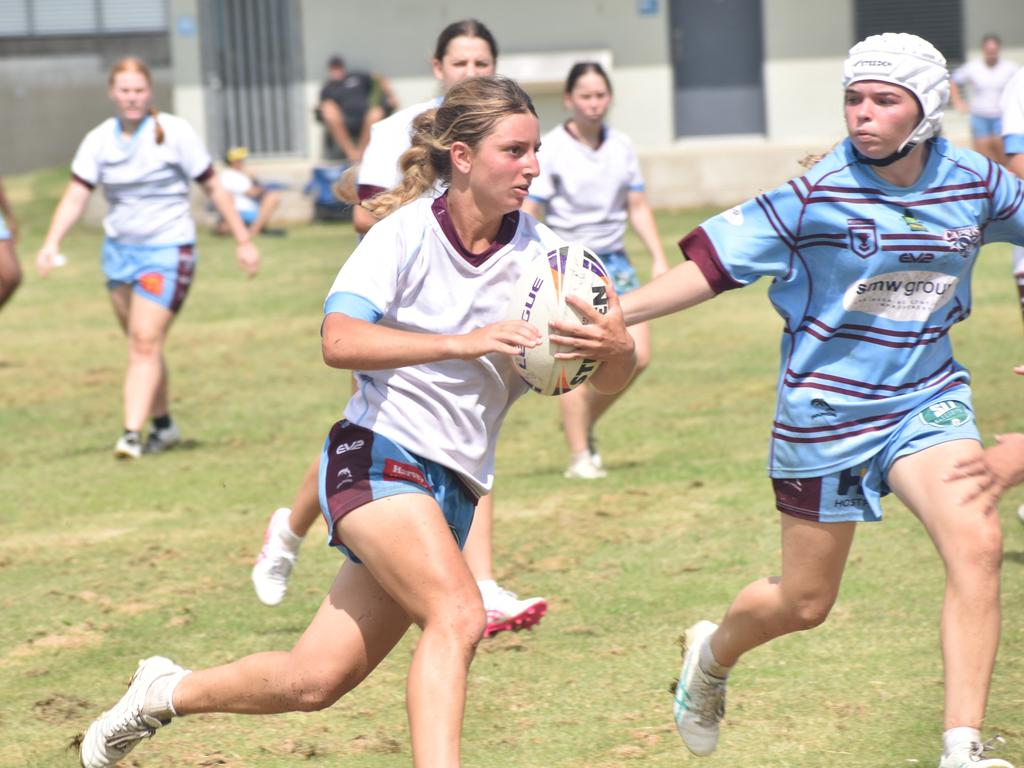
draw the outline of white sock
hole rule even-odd
[[[191,670],[184,670],[178,673],[165,675],[154,680],[146,693],[143,710],[146,714],[163,721],[169,720],[178,714],[173,706],[173,691],[185,676],[191,673]]]
[[[980,743],[981,739],[979,729],[968,727],[954,727],[943,732],[943,743],[944,755],[949,755],[958,747],[966,743]]]
[[[495,580],[493,579],[486,579],[484,580],[478,580],[477,583],[478,588],[481,594],[485,599],[490,595],[498,592],[499,588]]]
[[[300,536],[294,533],[287,521],[276,530],[276,534],[282,545],[286,547],[289,551],[294,552],[299,549],[304,539],[304,536]],[[289,520],[291,513],[289,509]]]
[[[720,664],[715,657],[712,650],[709,637],[701,646],[699,656],[699,665],[702,671],[709,675],[723,679],[727,678],[731,668]]]
[[[584,461],[591,461],[591,455],[588,448],[577,453],[573,453],[571,457],[571,463],[575,464]]]

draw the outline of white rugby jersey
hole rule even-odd
[[[456,236],[443,196],[436,199],[423,198],[406,205],[373,226],[341,269],[325,302],[325,314],[336,312],[405,331],[441,334],[463,334],[505,318],[511,291],[525,264],[563,244],[552,231],[519,210],[507,215],[486,260],[471,256],[473,264]],[[409,450],[458,472],[477,493],[484,494],[492,487],[496,437],[510,404],[529,389],[514,369],[512,357],[497,353],[470,360],[453,360],[375,371],[353,371],[359,387],[344,409],[347,420],[386,436]]]
[[[1024,69],[1020,69],[1007,84],[1002,94],[1002,133],[1004,145],[1004,151],[1008,154],[1017,154],[1024,153]]]
[[[110,209],[103,222],[107,237],[122,243],[140,245],[185,245],[195,242],[195,226],[190,214],[189,189],[191,180],[204,180],[213,172],[211,159],[202,141],[185,120],[166,113],[159,113],[158,119],[164,134],[163,144],[157,144],[153,117],[147,116],[130,139],[122,139],[119,120],[115,117],[109,118],[88,133],[79,147],[71,166],[73,177],[91,188],[101,184]]]
[[[627,195],[631,191],[643,191],[644,183],[639,164],[631,141],[624,133],[606,127],[603,140],[596,150],[573,137],[563,124],[543,136],[538,157],[541,173],[530,185],[530,198],[546,205],[545,223],[568,242],[581,243],[600,255],[624,251],[624,238],[628,221]]]
[[[402,154],[411,147],[411,123],[422,113],[441,104],[442,96],[432,100],[407,107],[376,123],[371,128],[371,137],[364,153],[356,182],[360,188],[360,199],[365,199],[381,191],[391,189],[398,185],[403,178],[398,164]]]
[[[256,199],[247,194],[254,186],[252,179],[246,174],[232,167],[226,167],[219,174],[221,185],[232,195],[234,206],[239,213],[256,213],[259,209],[259,204]]]
[[[1017,65],[1004,59],[999,59],[994,67],[990,67],[982,60],[976,59],[967,62],[953,71],[951,79],[959,86],[967,85],[970,89],[968,95],[969,107],[971,114],[987,118],[998,118],[1001,114],[1000,98],[1005,87],[1018,69]]]
[[[971,313],[971,272],[981,244],[991,242],[1024,243],[1024,183],[977,152],[957,148],[941,138],[929,143],[929,155],[922,176],[911,188],[896,187],[883,180],[858,159],[849,138],[803,176],[706,221],[679,243],[687,257],[695,262],[716,292],[743,286],[765,276],[773,280],[768,294],[783,323],[777,409],[772,431],[769,470],[773,477],[813,477],[856,466],[876,454],[898,421],[945,389],[969,382],[969,373],[954,359],[948,331]]]

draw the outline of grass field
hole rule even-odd
[[[472,672],[463,748],[466,766],[717,766],[786,767],[935,765],[939,747],[942,693],[937,625],[943,569],[921,527],[897,501],[887,503],[885,523],[860,528],[837,606],[825,626],[752,652],[734,672],[721,746],[712,758],[692,758],[675,735],[667,686],[678,670],[677,634],[698,618],[717,619],[739,587],[778,568],[778,521],[764,469],[772,413],[780,324],[759,284],[655,324],[654,363],[646,375],[598,428],[609,478],[593,483],[563,481],[565,454],[554,400],[529,395],[513,409],[499,444],[496,549],[499,582],[522,593],[547,595],[552,609],[535,632],[500,635],[481,644]],[[105,296],[98,264],[100,233],[79,226],[63,244],[70,263],[43,282],[29,269],[66,175],[56,172],[4,180],[22,223],[20,250],[27,279],[0,322],[0,767],[49,768],[78,764],[67,742],[119,696],[138,659],[158,652],[189,666],[210,666],[256,650],[287,648],[309,620],[341,562],[317,528],[303,551],[288,599],[274,610],[257,603],[248,575],[270,511],[289,500],[328,427],[341,414],[349,380],[321,363],[318,332],[323,296],[355,241],[348,226],[294,226],[287,238],[261,241],[265,269],[254,281],[243,278],[227,242],[202,236],[198,279],[170,339],[173,411],[188,438],[181,450],[130,464],[110,458],[121,420],[121,384],[126,351]],[[390,766],[410,763],[403,678],[417,634],[414,630],[364,686],[324,713],[267,717],[199,716],[177,721],[125,761],[129,766]],[[955,332],[958,357],[975,373],[975,402],[984,434],[1024,429],[1024,384],[1009,371],[1024,355],[1007,247],[986,247],[975,274],[975,316]],[[1012,513],[1024,496],[1019,488],[1005,498],[1004,629],[986,727],[1009,738],[1008,759],[1024,763],[1024,531]],[[710,212],[659,213],[662,236],[672,243]]]

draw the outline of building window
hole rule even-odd
[[[905,32],[917,35],[929,41],[942,52],[950,64],[960,63],[964,60],[963,21],[962,0],[855,0],[855,14],[856,42],[870,35],[886,32]]]
[[[168,0],[0,0],[0,37],[33,37],[79,35],[101,36],[115,34],[165,32],[168,27]]]

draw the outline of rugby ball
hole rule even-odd
[[[598,257],[583,246],[570,244],[536,257],[527,265],[513,289],[507,315],[508,319],[523,319],[535,326],[542,334],[542,343],[537,347],[521,349],[513,361],[516,371],[533,390],[543,395],[560,395],[584,383],[599,367],[599,361],[586,359],[559,360],[554,355],[570,348],[549,340],[550,321],[583,322],[582,316],[565,301],[568,295],[578,296],[603,314],[608,311],[608,295],[613,290],[608,272]]]

